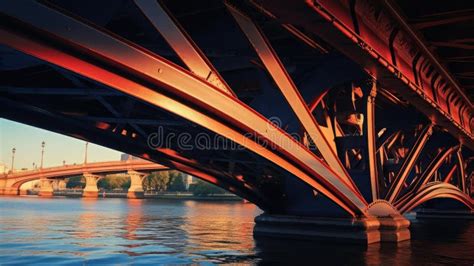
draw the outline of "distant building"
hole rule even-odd
[[[0,163],[0,174],[7,173],[11,170],[3,163]]]
[[[129,156],[130,158],[130,160],[139,160],[140,158],[135,156],[123,153],[122,153],[120,157],[121,162],[122,161],[125,161],[129,160]]]
[[[186,173],[184,177],[184,182],[186,187],[186,191],[187,189],[188,191],[191,184],[195,183],[195,178],[192,176],[187,174]]]

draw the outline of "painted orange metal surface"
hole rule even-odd
[[[366,115],[367,113],[366,122],[366,130],[365,134],[367,139],[367,149],[369,169],[372,197],[373,201],[380,198],[379,185],[379,178],[377,166],[377,158],[376,151],[377,153],[376,140],[375,117],[375,101],[377,90],[376,83],[374,80],[373,86],[367,99],[367,104]]]
[[[394,205],[399,209],[401,213],[405,213],[410,211],[421,204],[429,200],[437,198],[450,198],[458,201],[462,203],[467,206],[470,210],[474,210],[474,204],[472,199],[462,192],[456,187],[450,184],[439,182],[427,184],[418,193],[413,195],[408,202],[402,204]]]
[[[204,54],[186,33],[175,19],[158,1],[140,0],[135,0],[136,4],[147,18],[166,40],[170,46],[190,69],[193,73],[216,86],[218,88],[225,92],[235,96],[235,95],[231,89],[217,71],[212,65]]]
[[[386,200],[393,204],[397,200],[398,196],[401,191],[406,180],[415,163],[432,132],[432,125],[428,125],[420,134],[417,140],[410,151],[402,165],[395,179],[391,185],[388,192],[386,196]]]
[[[454,151],[458,150],[458,146],[452,147],[444,151],[439,152],[439,154],[433,158],[431,162],[426,168],[422,174],[414,180],[408,187],[408,191],[401,198],[396,201],[396,204],[401,204],[406,203],[409,199],[413,197],[413,195],[419,193],[422,188],[426,186],[433,177],[435,173],[441,166],[445,161],[447,157],[451,155]]]
[[[458,165],[454,165],[448,173],[444,179],[443,182],[447,183],[451,183],[450,182],[454,175],[458,167]]]
[[[465,167],[464,160],[462,154],[461,149],[459,149],[456,154],[459,171],[460,180],[461,184],[461,191],[462,191],[466,193],[467,192],[466,183],[466,179],[467,177],[465,171]],[[474,182],[474,181],[470,181],[473,182]]]
[[[472,140],[474,139],[472,126],[458,115],[462,105],[472,113],[473,105],[459,86],[436,59],[412,30],[404,21],[395,9],[386,1],[380,2],[386,9],[382,15],[372,10],[375,15],[391,17],[399,23],[401,29],[392,41],[389,37],[391,30],[380,31],[381,25],[369,15],[372,6],[361,6],[352,13],[349,7],[349,1],[317,0],[306,0],[306,4],[321,16],[326,19],[351,40],[361,46],[373,57],[379,61],[390,71],[397,74],[400,80],[416,91],[423,98],[452,122]],[[422,57],[415,60],[414,53],[409,53],[403,45],[405,39],[413,40]],[[448,91],[456,91],[458,102],[453,98],[448,100]],[[392,57],[391,49],[396,51]],[[358,21],[357,28],[353,21]],[[434,67],[435,71],[427,71]],[[395,24],[390,27],[397,28]]]
[[[418,190],[423,186],[427,184],[434,175],[434,174],[441,166],[445,161],[447,157],[451,155],[453,152],[457,151],[459,147],[455,146],[457,147],[452,147],[445,151],[440,154],[440,156],[435,157],[435,161],[432,162],[421,176],[419,180],[420,181],[416,183],[417,190]]]

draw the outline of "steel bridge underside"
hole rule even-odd
[[[134,1],[62,1],[0,2],[0,113],[1,117],[85,140],[174,168],[215,184],[248,200],[270,213],[309,216],[353,217],[369,215],[371,206],[382,201],[403,214],[428,201],[440,198],[449,199],[445,205],[453,208],[474,206],[470,196],[474,164],[474,125],[472,101],[462,88],[467,85],[457,81],[416,38],[388,4],[380,6],[374,1],[203,1]],[[380,22],[394,26],[381,34]]]

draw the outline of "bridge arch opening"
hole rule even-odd
[[[38,190],[40,186],[40,184],[39,180],[33,180],[29,181],[22,183],[18,186],[18,190],[20,195],[26,195],[30,192],[28,191],[37,190]]]

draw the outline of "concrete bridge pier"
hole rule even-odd
[[[19,195],[20,191],[19,192],[18,188],[14,187],[6,187],[4,188],[0,188],[0,195],[9,195],[11,196],[15,195]]]
[[[401,242],[410,239],[411,235],[409,230],[410,222],[404,217],[389,203],[383,200],[377,200],[367,208],[364,216],[358,217],[310,217],[286,215],[277,215],[266,213],[260,215],[255,218],[254,236],[275,237],[293,239],[300,239],[330,241],[355,243],[367,245],[380,242]]]
[[[392,204],[385,200],[377,199],[371,203],[367,209],[367,215],[375,217],[379,221],[380,225],[379,230],[380,232],[381,242],[399,242],[411,239],[411,234],[409,229],[410,221],[403,216]]]
[[[19,189],[16,187],[12,186],[11,182],[8,182],[6,178],[0,178],[0,195],[18,195],[19,193]]]
[[[381,242],[401,242],[406,240],[410,240],[411,234],[409,229],[410,221],[400,214],[391,215],[384,217],[379,217],[377,218],[380,223],[380,227],[379,229],[381,237]]]
[[[61,190],[66,188],[66,183],[67,185],[66,179],[55,179],[52,184],[54,190]]]
[[[41,178],[40,181],[40,189],[38,193],[38,196],[45,197],[52,197],[54,192],[52,184],[53,180],[50,180],[46,178]]]
[[[128,188],[127,198],[144,198],[144,192],[142,183],[144,178],[145,174],[135,171],[131,170],[127,172],[129,176],[131,181],[129,189]]]
[[[309,217],[282,215],[273,215],[265,213],[255,217],[254,237],[272,237],[289,239],[327,241],[337,242],[352,243],[366,245],[381,242],[380,223],[377,218],[373,217],[361,218],[347,218]]]
[[[83,190],[82,197],[93,198],[97,198],[99,194],[99,190],[97,184],[97,182],[103,177],[101,176],[88,173],[84,173],[83,176],[85,178],[86,184],[85,188]]]
[[[407,219],[400,215],[395,216],[379,217],[370,216],[358,218],[339,218],[317,217],[309,217],[278,215],[272,215],[265,213],[255,217],[254,235],[257,236],[312,240],[333,241],[363,244],[367,245],[380,242],[401,242],[410,239],[411,235],[409,229],[410,222]]]

